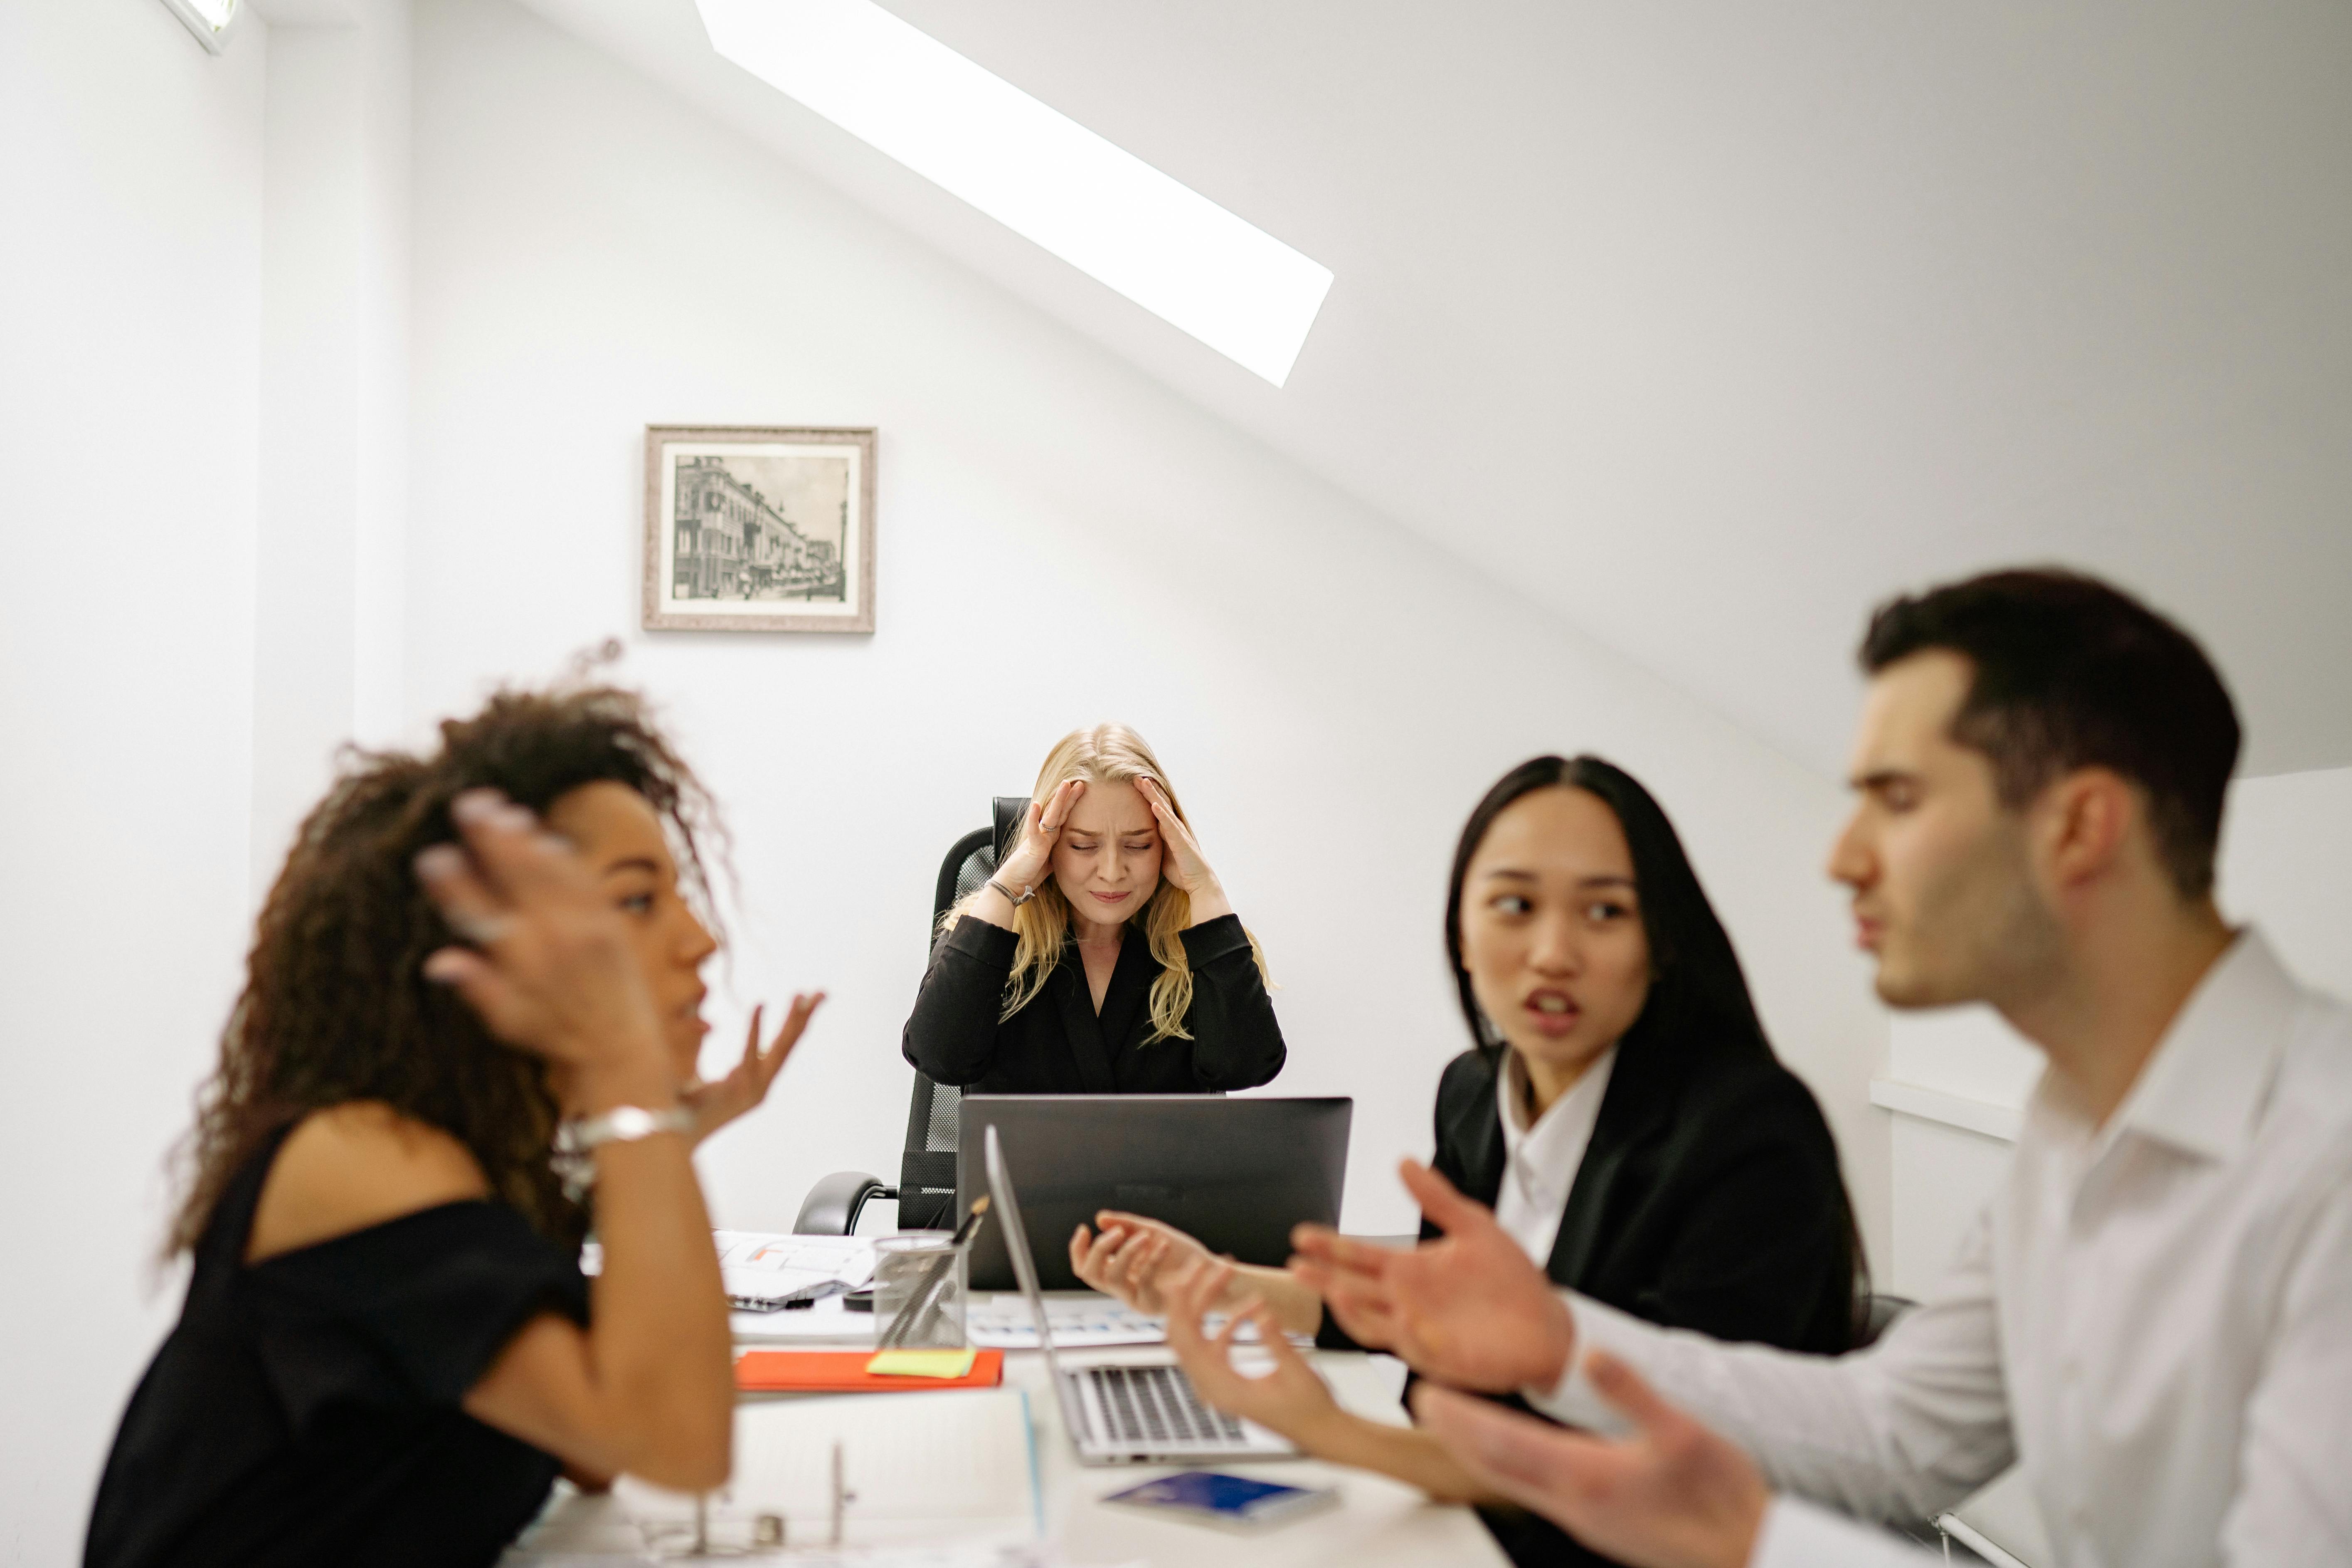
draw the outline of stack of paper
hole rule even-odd
[[[871,1240],[856,1237],[785,1235],[720,1230],[714,1233],[726,1289],[735,1308],[745,1310],[781,1308],[790,1301],[860,1289],[871,1279],[876,1258]]]

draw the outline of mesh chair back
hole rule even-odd
[[[902,1229],[951,1228],[961,1090],[955,1086],[937,1084],[918,1069],[915,1074],[899,1184],[899,1224]],[[949,909],[980,889],[992,876],[1017,834],[1031,801],[1025,796],[992,798],[992,826],[970,831],[956,841],[943,859],[935,887],[929,940],[934,946],[940,937],[940,925]]]

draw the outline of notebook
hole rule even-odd
[[[952,1378],[876,1374],[865,1370],[876,1352],[863,1349],[847,1351],[746,1351],[735,1362],[736,1386],[744,1392],[911,1392],[996,1387],[1002,1382],[1003,1352],[998,1349],[977,1352],[970,1373]]]
[[[832,1451],[840,1445],[845,1488],[853,1495],[845,1512],[845,1542],[855,1550],[930,1542],[963,1550],[1041,1540],[1043,1519],[1026,1400],[1019,1389],[909,1392],[887,1399],[845,1396],[749,1402],[736,1409],[735,1475],[712,1505],[737,1515],[779,1512],[789,1521],[788,1540],[800,1548],[819,1545],[829,1537]],[[692,1516],[694,1500],[623,1477],[614,1489],[628,1513],[649,1526]]]

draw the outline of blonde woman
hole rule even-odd
[[[902,1041],[906,1058],[936,1081],[982,1092],[1192,1092],[1244,1089],[1270,1081],[1283,1067],[1286,1053],[1267,992],[1263,955],[1233,910],[1150,748],[1131,729],[1110,723],[1071,732],[1054,747],[1041,770],[1020,835],[990,882],[948,913]]]

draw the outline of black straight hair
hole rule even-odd
[[[1538,790],[1562,786],[1586,791],[1611,807],[1625,835],[1633,866],[1640,913],[1651,957],[1652,982],[1648,999],[1628,1037],[1680,1038],[1696,1033],[1770,1052],[1733,945],[1700,885],[1674,826],[1654,797],[1630,774],[1601,758],[1587,754],[1570,759],[1547,754],[1522,763],[1499,779],[1478,803],[1463,829],[1453,861],[1445,916],[1446,950],[1466,1024],[1480,1048],[1498,1049],[1502,1042],[1478,1007],[1462,956],[1462,913],[1465,878],[1471,862],[1496,818],[1517,800]]]

